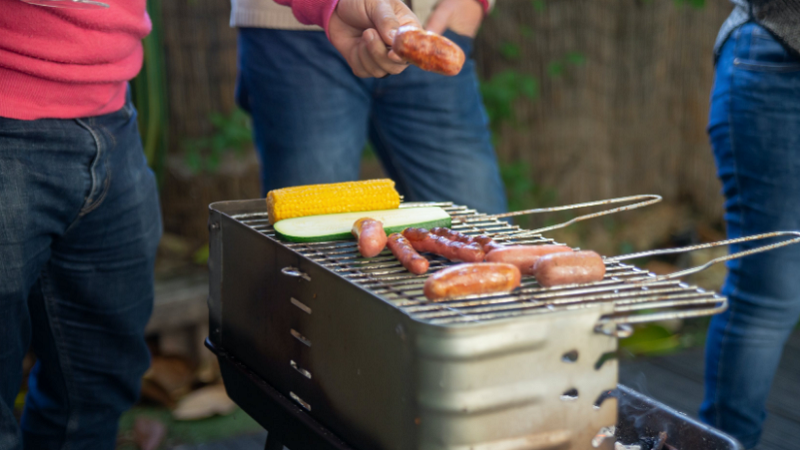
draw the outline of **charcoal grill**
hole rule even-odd
[[[604,395],[617,387],[617,360],[606,358],[617,349],[617,339],[630,333],[630,324],[669,318],[709,315],[724,310],[726,298],[668,277],[659,277],[613,258],[606,258],[607,272],[603,280],[592,284],[544,288],[525,276],[521,287],[510,294],[473,296],[433,303],[421,294],[425,276],[410,275],[387,250],[373,259],[359,256],[355,242],[286,243],[277,239],[269,223],[263,199],[214,203],[210,207],[210,345],[219,355],[229,393],[248,411],[258,410],[259,394],[242,394],[240,383],[254,383],[293,403],[311,429],[324,429],[337,442],[359,449],[506,450],[613,448],[613,439],[591,442],[600,431],[618,424],[616,397]],[[467,208],[446,203],[434,203],[452,214],[454,229],[469,234],[489,233],[506,242],[523,244],[555,243],[544,237]],[[442,258],[432,258],[431,271],[451,264]]]

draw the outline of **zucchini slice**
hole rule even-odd
[[[281,220],[274,225],[274,229],[281,238],[294,242],[313,242],[348,239],[353,239],[351,230],[356,220],[365,217],[369,217],[382,222],[387,235],[395,232],[399,232],[408,227],[422,227],[426,228],[451,226],[451,216],[440,207],[414,207],[383,210],[355,212],[299,217]]]

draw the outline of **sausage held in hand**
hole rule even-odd
[[[448,76],[453,76],[459,73],[465,61],[465,54],[459,46],[450,40],[440,35],[420,29],[414,26],[404,26],[399,28],[393,42],[392,49],[402,58],[424,70]]]
[[[458,296],[508,292],[514,289],[520,285],[521,275],[519,269],[510,264],[498,263],[466,263],[449,267],[436,272],[427,279],[424,288],[424,295],[431,300],[439,300]]]
[[[564,253],[554,253],[540,257],[533,266],[533,274],[541,286],[547,287],[568,284],[596,282],[602,280],[605,274],[605,265],[601,256],[593,251],[566,252]]]
[[[358,248],[361,255],[368,258],[376,256],[385,248],[387,241],[387,236],[380,221],[370,218],[361,218],[355,222],[351,231],[358,241]]]

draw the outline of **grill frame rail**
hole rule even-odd
[[[631,256],[605,257],[607,275],[601,282],[543,288],[530,276],[523,276],[522,285],[510,294],[491,294],[466,296],[435,302],[427,300],[422,293],[422,286],[430,273],[453,264],[442,257],[426,254],[432,263],[428,274],[414,275],[405,270],[388,249],[374,258],[364,258],[358,253],[356,241],[333,241],[302,243],[285,242],[277,237],[265,212],[232,215],[233,219],[330,270],[347,280],[364,288],[392,304],[416,320],[439,325],[445,325],[506,319],[529,314],[543,314],[583,308],[594,303],[614,303],[614,313],[601,318],[595,331],[623,338],[630,333],[629,325],[671,319],[680,319],[713,315],[727,309],[727,297],[678,280],[660,276],[620,261]],[[498,216],[487,215],[449,202],[429,203],[405,203],[400,207],[440,206],[453,217],[453,229],[469,235],[488,234],[503,243],[524,244],[560,244],[551,239],[500,220]],[[640,197],[630,197],[623,200],[636,200]],[[629,206],[613,210],[630,210]],[[578,204],[590,207],[596,203]],[[651,204],[652,200],[637,205]],[[647,256],[641,252],[638,257]]]

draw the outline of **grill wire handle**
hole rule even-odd
[[[529,236],[552,230],[563,228],[578,222],[619,212],[632,210],[658,203],[662,200],[661,196],[653,194],[646,194],[595,201],[552,207],[531,209],[487,216],[480,219],[495,219],[542,213],[563,211],[577,209],[587,207],[631,202],[638,201],[638,203],[579,216],[564,222],[550,226],[533,230],[527,230],[521,233],[506,236],[509,238],[516,238]]]
[[[744,251],[739,252],[715,258],[702,265],[655,277],[645,277],[628,281],[639,281],[643,284],[678,278],[700,272],[715,264],[775,249],[793,244],[800,243],[800,231],[777,231],[767,233],[719,241],[676,248],[651,250],[613,257],[604,258],[608,262],[615,262],[657,255],[668,254],[684,253],[702,249],[724,246],[738,243],[784,236],[796,236],[794,238]]]
[[[794,238],[744,251],[739,252],[715,258],[702,265],[660,276],[645,276],[638,278],[629,278],[624,283],[636,286],[644,286],[657,282],[673,279],[700,272],[715,264],[775,249],[793,244],[800,243],[800,231],[778,231],[773,232],[677,248],[652,250],[613,257],[604,258],[606,262],[616,262],[650,256],[665,254],[675,254],[745,242],[784,236],[795,236]],[[635,316],[628,315],[601,319],[595,328],[596,332],[620,338],[630,337],[632,330],[627,325],[668,319],[696,317],[710,313],[715,314],[724,311],[727,307],[727,298],[720,296],[720,303],[713,309],[694,312],[690,311],[679,311],[657,312]]]

